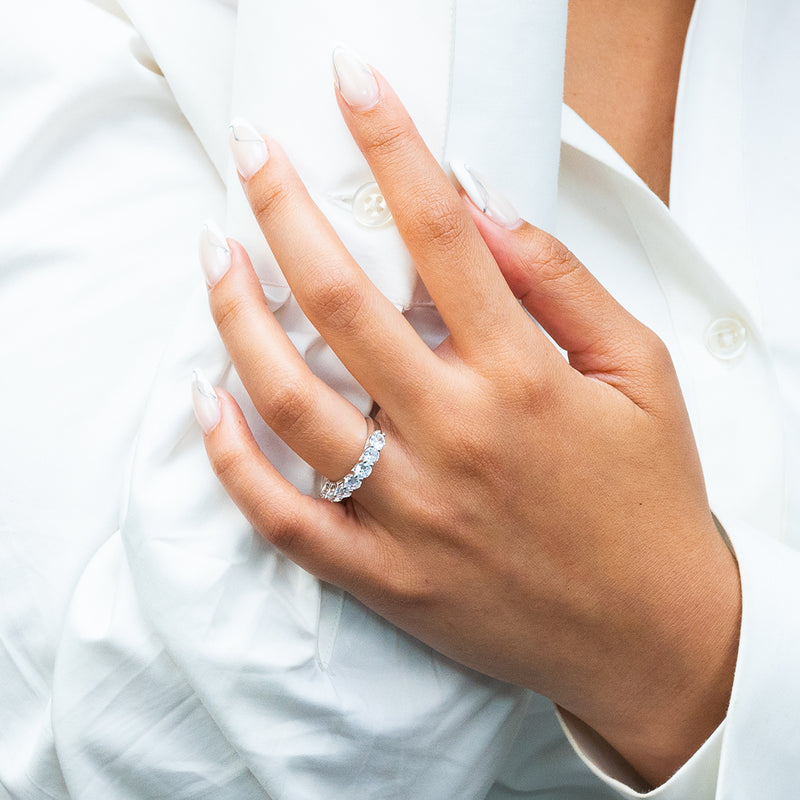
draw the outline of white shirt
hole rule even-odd
[[[800,414],[800,338],[794,332],[794,300],[800,288],[792,233],[798,213],[800,109],[791,100],[800,70],[800,12],[790,2],[698,1],[687,42],[677,110],[669,211],[595,132],[560,104],[565,4],[465,2],[412,2],[372,7],[357,3],[190,0],[123,2],[132,24],[78,0],[39,0],[17,6],[4,27],[0,74],[18,76],[0,87],[6,124],[0,140],[2,374],[14,377],[3,398],[0,570],[4,581],[0,623],[0,783],[12,797],[462,798],[638,796],[619,764],[579,730],[566,739],[548,700],[457,667],[289,563],[256,538],[213,478],[191,415],[187,380],[194,365],[246,401],[211,321],[193,246],[200,221],[213,215],[249,247],[279,317],[314,369],[365,410],[369,401],[295,308],[247,209],[225,147],[227,119],[240,113],[283,141],[319,203],[371,277],[432,342],[443,333],[394,230],[360,226],[351,198],[370,177],[337,115],[327,65],[332,44],[345,38],[390,77],[435,153],[465,159],[492,178],[527,218],[559,235],[622,303],[666,340],[675,360],[695,430],[713,508],[733,542],[743,579],[743,628],[731,706],[726,723],[674,778],[651,794],[661,798],[791,796],[799,783],[800,623],[787,609],[798,608],[800,562]],[[299,486],[311,492],[314,478],[244,406],[263,448]]]

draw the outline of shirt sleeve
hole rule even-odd
[[[739,564],[743,600],[741,633],[733,687],[727,717],[695,754],[665,783],[649,792],[616,752],[590,728],[558,714],[565,735],[579,757],[596,776],[622,798],[651,798],[655,800],[716,800],[744,800],[755,797],[794,797],[800,785],[800,610],[800,553],[785,543],[765,536],[738,520],[723,519],[723,525]]]
[[[725,721],[721,724],[687,762],[666,783],[649,791],[640,778],[613,748],[592,729],[573,718],[568,720],[557,709],[556,713],[566,737],[581,760],[595,775],[622,798],[645,798],[649,800],[712,800],[715,796]]]

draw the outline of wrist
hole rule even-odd
[[[725,718],[731,691],[737,655],[741,612],[741,592],[738,569],[734,558],[721,539],[715,535],[712,548],[701,557],[692,559],[693,567],[683,566],[679,577],[651,590],[659,593],[659,620],[651,626],[651,636],[627,638],[634,645],[613,670],[606,672],[605,690],[594,697],[592,706],[577,714],[575,708],[568,709],[596,731],[652,786],[661,785],[695,753]]]

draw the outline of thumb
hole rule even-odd
[[[520,219],[509,202],[487,184],[479,174],[462,164],[451,163],[451,167],[466,195],[465,201],[482,236],[493,255],[510,288],[526,309],[562,349],[567,351],[571,365],[584,374],[608,378],[641,377],[644,363],[651,362],[657,352],[666,350],[658,337],[623,308],[576,257],[558,239]]]

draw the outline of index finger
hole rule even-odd
[[[448,327],[459,352],[484,348],[493,337],[505,342],[530,323],[513,296],[458,193],[426,145],[407,112],[385,79],[349,49],[340,47],[334,51],[333,57],[340,107],[351,134],[367,160],[391,211],[400,233],[438,310]]]

